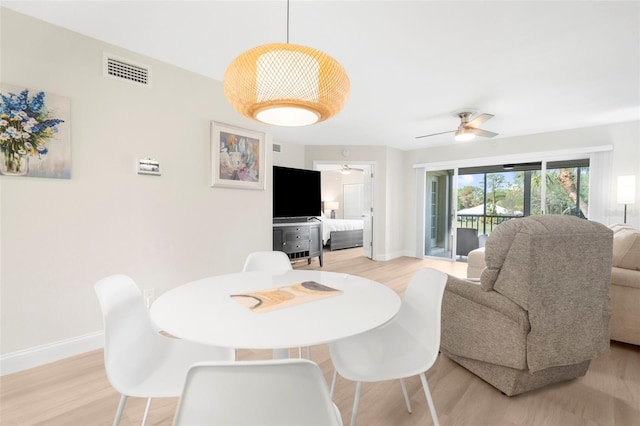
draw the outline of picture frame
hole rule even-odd
[[[68,97],[23,86],[0,83],[0,176],[71,179],[71,101]]]
[[[213,121],[211,121],[211,186],[242,189],[265,190],[265,162],[265,134],[263,133]]]

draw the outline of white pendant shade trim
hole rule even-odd
[[[324,121],[341,111],[349,97],[350,83],[345,70],[336,60],[322,52],[309,47],[286,43],[273,43],[253,48],[234,59],[225,72],[223,86],[225,95],[232,106],[242,115],[265,123],[282,126],[302,126]]]
[[[317,122],[320,116],[314,111],[298,107],[292,107],[283,106],[281,107],[272,107],[264,109],[256,114],[256,119],[261,122],[279,126],[304,126],[313,124]]]

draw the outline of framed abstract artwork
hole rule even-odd
[[[60,95],[1,83],[0,88],[0,175],[9,176],[23,176],[70,179],[71,174],[70,113],[70,99]]]
[[[265,134],[220,123],[213,121],[211,125],[211,146],[212,180],[211,185],[215,187],[224,187],[244,189],[265,190]]]

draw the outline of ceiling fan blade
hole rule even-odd
[[[485,122],[494,117],[494,115],[490,114],[483,113],[477,117],[467,123],[466,123],[465,127],[471,127],[476,128],[478,127]]]
[[[493,132],[481,129],[476,128],[466,127],[469,131],[478,136],[486,137],[489,138],[497,136],[499,134]]]
[[[457,130],[450,130],[452,131],[448,131],[436,133],[419,136],[416,137],[416,139],[418,138],[422,138],[427,137],[439,135],[449,133],[455,132]]]

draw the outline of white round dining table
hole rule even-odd
[[[158,327],[174,336],[195,342],[238,349],[274,349],[274,357],[282,357],[284,349],[302,347],[326,343],[358,334],[380,326],[395,316],[400,308],[401,300],[395,292],[383,284],[361,277],[342,273],[301,270],[272,272],[245,272],[209,277],[181,285],[168,291],[157,298],[150,308],[150,315]],[[264,312],[255,312],[231,296],[274,289],[308,281],[312,281],[342,292],[336,295]]]

